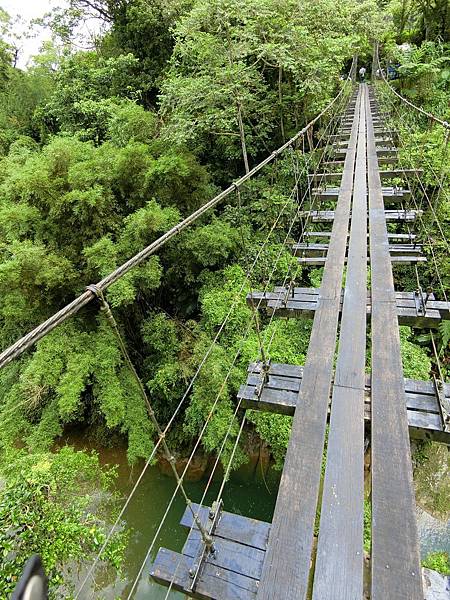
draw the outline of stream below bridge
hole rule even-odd
[[[175,488],[174,479],[162,473],[158,467],[154,466],[148,468],[125,514],[125,523],[131,531],[121,579],[111,568],[97,568],[95,586],[86,587],[80,598],[92,598],[96,600],[114,600],[127,597]],[[263,476],[259,465],[252,464],[243,466],[233,474],[225,487],[223,498],[225,510],[265,521],[271,520],[275,504],[280,473],[269,467]],[[133,598],[137,600],[181,600],[186,596],[172,590],[167,596],[167,589],[151,581],[148,576],[149,564],[161,546],[180,551],[186,539],[187,529],[179,525],[185,506],[182,496],[178,494],[158,538],[148,563],[141,576]],[[418,520],[422,557],[433,551],[450,551],[450,523],[436,519],[418,507]],[[103,464],[118,465],[117,491],[125,498],[129,493],[143,465],[131,469],[127,464],[126,450],[121,448],[107,449],[95,448]],[[186,483],[187,491],[193,501],[200,501],[207,481],[205,477],[199,481]],[[210,505],[217,495],[221,480],[221,475],[212,485],[205,504]],[[66,441],[79,448],[94,449],[83,444],[78,440],[71,439]],[[76,589],[86,573],[82,568],[75,579]]]

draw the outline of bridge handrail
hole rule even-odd
[[[428,118],[437,123],[449,131],[450,129],[450,123],[439,118],[427,111],[416,105],[400,94],[396,91],[394,87],[390,84],[384,73],[379,61],[378,48],[377,46],[376,60],[378,67],[380,73],[382,78],[387,85],[391,92],[392,92],[403,102]]]

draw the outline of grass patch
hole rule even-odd
[[[433,552],[427,555],[427,556],[422,562],[422,566],[431,569],[440,573],[443,575],[450,575],[450,560],[449,553],[444,551],[440,552]]]

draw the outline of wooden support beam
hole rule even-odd
[[[330,160],[322,161],[321,164],[325,169],[332,169],[341,168],[345,161],[338,157],[334,160]],[[395,165],[398,161],[398,156],[381,156],[379,159],[379,165]]]
[[[328,243],[321,243],[302,242],[292,244],[292,251],[295,256],[320,256],[318,257],[326,256],[328,249]],[[415,244],[397,243],[393,244],[389,243],[389,250],[391,257],[395,255],[402,256],[406,256],[410,255],[415,256],[422,256],[422,244]]]
[[[413,222],[424,212],[421,210],[385,210],[385,215],[386,221],[393,222]],[[315,210],[311,211],[300,211],[300,217],[309,217],[313,223],[330,222],[334,220],[334,211],[330,210],[320,211]]]
[[[389,241],[396,241],[405,242],[407,241],[412,242],[416,239],[416,235],[408,233],[404,234],[405,233],[389,233],[388,236]],[[303,234],[303,238],[322,239],[328,239],[330,236],[330,232],[326,231],[308,231]]]
[[[348,247],[347,268],[336,367],[332,395],[325,472],[320,517],[318,543],[312,596],[313,600],[353,600],[363,596],[363,517],[364,495],[364,404],[365,380],[366,312],[367,264],[367,195],[366,172],[366,145],[365,141],[366,119],[364,108],[367,92],[364,87],[362,91],[353,194],[351,226]]]
[[[303,367],[295,365],[271,363],[267,382],[263,385],[261,394],[257,396],[257,389],[261,383],[261,363],[251,363],[248,369],[248,375],[246,383],[241,386],[238,392],[238,397],[241,401],[242,406],[246,408],[293,416],[297,405],[299,392],[303,375]],[[426,439],[450,446],[450,432],[445,430],[440,411],[433,382],[416,380],[404,378],[404,384],[409,430],[409,434],[412,439]],[[371,385],[370,375],[365,375],[364,416],[366,428],[370,427],[371,411],[370,401]],[[444,384],[444,397],[450,402],[450,384]]]
[[[391,202],[404,202],[412,197],[410,190],[393,187],[382,187],[383,195],[383,200]],[[312,196],[321,200],[337,200],[339,188],[334,187],[322,188],[314,188],[312,191]]]
[[[383,199],[387,202],[401,203],[405,202],[411,198],[411,194],[410,190],[400,189],[393,187],[385,187],[382,189],[383,193]],[[331,187],[324,189],[312,189],[312,195],[315,202],[316,199],[323,200],[337,200],[338,192],[338,188]]]
[[[190,510],[186,509],[180,524],[191,530],[180,554],[161,547],[150,569],[150,576],[159,583],[197,599],[244,600],[255,600],[270,530],[271,524],[223,511],[212,536],[216,552],[214,556],[207,555],[202,566],[194,591],[191,587],[190,571],[202,545],[200,533],[194,524]],[[202,523],[207,528],[210,508],[193,503],[192,508]]]
[[[392,264],[409,265],[420,263],[423,263],[427,261],[426,257],[422,256],[408,255],[403,256],[399,255],[391,255],[391,260]],[[313,256],[311,257],[298,257],[298,264],[299,264],[305,267],[319,267],[324,265],[326,261],[326,256]]]
[[[379,175],[382,180],[393,179],[397,178],[400,179],[410,176],[417,175],[423,175],[423,169],[394,169],[392,170],[385,170],[379,171]],[[342,172],[334,172],[330,173],[319,173],[308,175],[309,179],[316,182],[327,181],[334,181],[339,180],[342,176]]]
[[[381,180],[383,173],[379,170],[374,139],[374,129],[370,107],[366,104],[369,202],[369,235],[371,262],[371,351],[372,363],[371,368],[372,382],[371,389],[372,505],[371,600],[424,600],[415,511],[415,505],[405,392],[400,347],[397,309],[392,270],[388,247],[386,219],[382,195]],[[392,177],[402,176],[406,171],[391,171]]]
[[[378,159],[382,157],[398,157],[398,149],[394,147],[380,146],[376,148]],[[338,148],[335,152],[336,158],[345,158],[346,150],[345,148]]]
[[[274,314],[278,317],[285,318],[313,318],[318,304],[319,292],[318,288],[303,288],[295,287],[291,290],[283,287],[275,287],[273,292],[253,292],[253,302],[258,304],[260,308],[266,310],[269,315]],[[422,299],[418,292],[395,292],[397,315],[399,325],[406,325],[417,328],[437,328],[442,320],[450,320],[450,302],[435,300],[432,294],[426,301],[424,310]],[[367,295],[367,316],[371,316],[371,297]],[[251,306],[250,293],[247,297],[247,303]]]

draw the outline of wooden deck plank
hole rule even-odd
[[[226,569],[240,575],[257,580],[260,578],[265,554],[265,551],[254,547],[232,541],[225,538],[218,537],[214,535],[213,537],[216,554],[215,558],[207,557],[207,562],[220,569]],[[189,534],[187,539],[183,547],[182,554],[194,558],[197,556],[202,545],[201,533],[197,530],[192,530]]]
[[[391,241],[413,241],[416,239],[416,235],[407,233],[408,234],[400,233],[389,233],[387,238]],[[311,238],[324,239],[328,239],[330,236],[330,232],[326,231],[309,231],[304,233],[304,237]]]
[[[352,207],[352,216],[348,252],[347,270],[340,329],[339,346],[331,404],[327,452],[314,580],[312,596],[314,600],[353,600],[363,596],[363,511],[364,489],[364,412],[365,376],[367,260],[367,196],[366,173],[366,120],[364,107],[367,91],[362,88]]]
[[[431,396],[406,393],[406,401],[409,432],[411,438],[427,439],[450,446],[450,433],[444,431],[436,398]],[[293,391],[271,388],[264,388],[260,397],[255,396],[256,386],[242,385],[238,393],[238,398],[242,399],[242,407],[261,411],[293,416],[298,402],[298,394]],[[366,389],[364,405],[364,417],[366,426],[370,424],[371,414],[369,397]]]
[[[415,304],[412,300],[406,300],[396,299],[396,311],[399,325],[406,325],[415,328],[437,328],[443,319],[448,320],[449,312],[447,309],[441,310],[434,308],[434,302],[427,303],[427,308],[425,313],[418,313]],[[266,312],[270,315],[274,314],[278,317],[283,318],[294,318],[313,319],[318,304],[316,299],[312,297],[309,301],[296,297],[291,297],[287,300],[279,294],[273,294],[273,297],[267,297],[261,301],[261,308],[265,308]],[[371,304],[369,299],[367,305],[367,317],[369,318],[371,314]]]
[[[334,221],[327,262],[324,269],[318,308],[315,314],[299,398],[298,406],[293,419],[293,424],[277,498],[262,575],[257,596],[259,600],[279,599],[288,600],[302,600],[306,597],[310,569],[315,517],[318,499],[322,456],[336,342],[343,271],[350,212],[350,206],[359,111],[356,107],[352,130],[350,148],[347,154]]]
[[[266,548],[270,529],[270,524],[265,522],[224,511],[223,511],[214,531],[215,536],[224,538],[263,550]],[[192,502],[192,507],[195,513],[199,515],[199,518],[202,524],[208,524],[209,514],[209,508]],[[186,509],[179,524],[189,528],[193,527],[193,518],[190,510]]]
[[[423,263],[427,262],[426,257],[422,256],[416,256],[412,254],[403,256],[394,254],[391,254],[390,259],[393,265],[410,265],[419,263]],[[305,267],[323,266],[326,260],[326,256],[311,256],[307,257],[297,257],[297,263]]]
[[[381,188],[381,174],[378,165],[370,106],[367,102],[366,108],[368,141],[369,229],[370,236],[372,308],[371,324],[372,364],[371,408],[372,484],[372,546],[371,567],[372,573],[371,600],[405,600],[423,600],[423,594],[417,532],[407,412],[400,347],[396,301],[388,243],[386,221]]]
[[[423,214],[423,210],[385,210],[385,217],[388,222],[414,222],[417,218]],[[315,210],[311,211],[301,211],[299,216],[310,217],[312,223],[321,223],[332,222],[334,219],[334,210],[322,210],[324,211]]]
[[[295,365],[281,364],[271,364],[268,375],[268,382],[263,386],[261,399],[255,398],[255,390],[260,385],[261,363],[251,363],[248,369],[248,375],[246,383],[240,387],[237,398],[252,400],[254,406],[261,410],[261,404],[269,402],[277,404],[282,402],[291,409],[289,414],[293,414],[297,403],[297,393],[300,389],[303,373],[303,367]],[[426,413],[439,414],[439,407],[433,382],[408,379],[404,379],[404,385],[407,409]],[[370,375],[365,375],[365,402],[370,404]],[[446,398],[450,399],[450,384],[445,384],[444,393]]]
[[[243,576],[230,570],[218,567],[210,563],[206,563],[197,582],[195,593],[188,593],[191,597],[201,600],[208,600],[215,598],[222,600],[255,600],[257,590],[257,581],[252,578]],[[155,581],[167,586],[174,577],[173,589],[187,594],[190,582],[189,571],[192,565],[192,558],[161,547],[151,568],[150,575]]]

